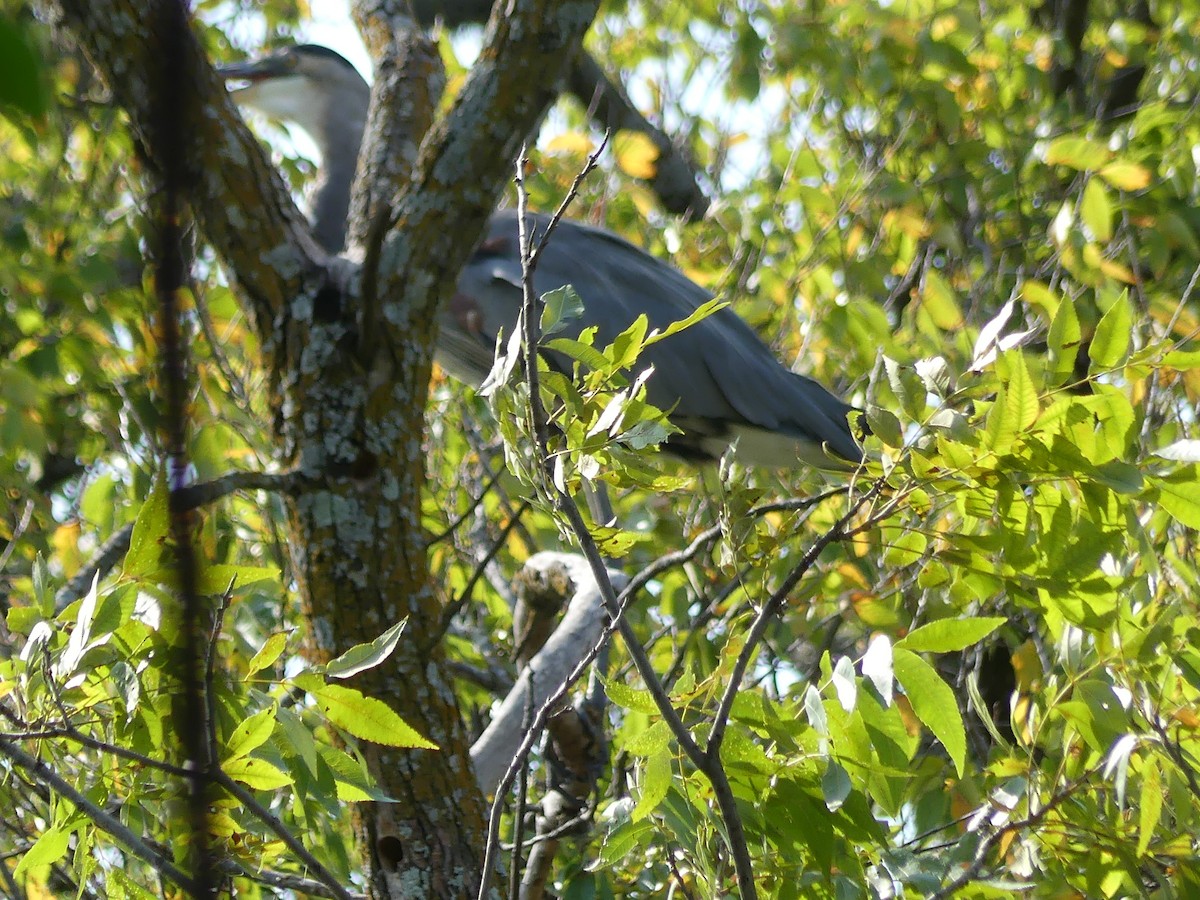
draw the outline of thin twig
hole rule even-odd
[[[853,517],[881,492],[886,483],[884,479],[880,479],[865,493],[855,501],[833,526],[817,538],[778,588],[759,610],[737,659],[713,721],[705,754],[711,760],[718,761],[720,749],[731,711],[745,673],[771,620],[803,577],[810,570],[826,547],[849,536],[862,528],[847,530],[847,526]]]
[[[216,732],[215,679],[215,664],[216,656],[215,649],[221,633],[224,618],[230,604],[236,579],[236,575],[230,581],[215,610],[209,640],[205,649],[205,672],[203,684],[205,696],[204,713],[205,713],[204,730],[207,737],[208,757],[206,762],[210,765],[214,765],[220,756],[218,736]]]
[[[258,818],[281,840],[303,865],[312,871],[320,882],[328,888],[331,896],[339,900],[352,900],[351,896],[332,873],[314,856],[304,846],[280,819],[263,806],[250,792],[218,768],[215,773],[215,779],[218,784],[237,798],[245,808]]]
[[[509,890],[510,900],[519,900],[519,894],[522,870],[522,859],[524,839],[524,821],[528,799],[528,766],[523,765],[518,774],[517,803],[514,813],[513,828],[513,843]],[[535,686],[536,672],[529,666],[529,688],[526,705],[523,715],[522,728],[525,733],[529,733],[534,714],[533,701],[535,694]]]
[[[524,513],[532,507],[530,500],[524,500],[483,557],[476,565],[467,583],[459,596],[447,604],[442,614],[440,624],[428,645],[432,646],[437,644],[449,629],[455,616],[470,601],[474,588],[485,572],[489,564],[493,561],[505,544],[509,535],[516,529]]]
[[[13,742],[0,737],[0,753],[47,785],[62,798],[70,802],[97,827],[111,836],[137,857],[184,890],[197,896],[197,886],[193,879],[181,870],[166,856],[155,850],[112,815],[88,799],[47,764],[26,753]]]
[[[990,852],[1006,835],[1036,826],[1052,811],[1072,796],[1078,789],[1082,787],[1100,770],[1098,766],[1086,772],[1062,791],[1050,798],[1048,802],[1036,812],[1017,822],[1010,822],[982,839],[970,864],[952,881],[930,895],[929,900],[944,900],[951,897],[977,876],[982,869]]]
[[[218,862],[218,869],[224,873],[245,878],[275,888],[295,892],[301,895],[328,898],[341,897],[322,882],[296,875],[264,869],[252,869],[233,859],[225,859]],[[357,893],[346,893],[351,900],[366,900],[366,895]]]
[[[184,510],[193,510],[208,505],[228,495],[241,490],[259,490],[289,493],[298,489],[305,476],[295,469],[277,473],[242,471],[229,472],[212,480],[182,487],[178,492],[178,502]],[[134,523],[128,523],[108,538],[92,558],[57,594],[55,600],[55,612],[60,612],[87,592],[96,576],[105,577],[129,549]]]

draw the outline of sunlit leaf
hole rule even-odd
[[[896,649],[903,648],[913,652],[950,652],[964,649],[977,643],[1007,621],[1001,617],[969,617],[967,618],[947,618],[928,623],[912,631],[895,645]]]
[[[956,770],[961,776],[965,760],[966,744],[965,731],[953,691],[929,664],[911,651],[896,646],[894,650],[894,663],[896,678],[903,688],[915,714],[943,745],[955,766]]]

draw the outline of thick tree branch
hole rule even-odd
[[[438,303],[450,292],[462,267],[474,249],[508,179],[522,141],[556,95],[557,82],[574,55],[598,8],[598,0],[518,0],[497,7],[488,25],[483,50],[449,113],[436,124],[422,144],[415,178],[397,204],[397,224],[381,248],[379,297],[394,298],[382,308],[384,327],[389,329],[394,347],[412,343],[414,328],[423,337],[432,327]]]
[[[694,164],[666,133],[648,121],[629,100],[619,79],[610,79],[596,60],[584,49],[566,72],[565,86],[588,111],[595,124],[602,130],[627,129],[645,134],[659,150],[655,174],[648,182],[667,210],[693,220],[701,218],[709,207],[709,201],[699,185]],[[413,7],[421,23],[428,26],[439,20],[450,27],[485,21],[493,6],[491,0],[414,0]]]

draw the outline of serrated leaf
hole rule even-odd
[[[629,710],[650,714],[655,716],[659,715],[659,708],[648,691],[635,689],[622,682],[610,681],[605,685],[608,698],[617,705]]]
[[[872,404],[867,407],[865,415],[872,434],[876,436],[885,446],[899,448],[904,444],[901,422],[893,413],[877,405]]]
[[[275,727],[275,710],[271,708],[260,711],[239,723],[232,733],[222,749],[225,760],[231,760],[246,756],[269,739]]]
[[[387,794],[374,785],[360,763],[348,754],[323,743],[317,747],[322,760],[333,773],[338,799],[344,802],[359,802],[363,801],[394,802]]]
[[[670,753],[664,749],[647,757],[641,772],[639,800],[631,815],[633,822],[640,821],[652,813],[666,796],[672,781],[672,759]]]
[[[1089,349],[1089,357],[1100,368],[1107,369],[1115,367],[1123,361],[1128,351],[1132,335],[1133,313],[1128,300],[1127,292],[1122,292],[1105,313],[1098,324]]]
[[[273,764],[254,757],[240,757],[221,763],[221,769],[229,778],[255,790],[273,790],[293,785],[291,777]]]
[[[898,646],[894,648],[893,660],[896,677],[903,688],[915,715],[943,745],[955,766],[958,775],[962,776],[966,749],[965,731],[953,691],[931,666],[913,652]]]
[[[328,677],[344,679],[374,667],[385,661],[394,652],[408,619],[403,619],[371,642],[353,646],[340,656],[325,666],[324,673]]]
[[[1200,467],[1190,464],[1163,478],[1148,478],[1149,485],[1158,489],[1157,501],[1169,514],[1187,527],[1200,529]]]
[[[956,619],[950,618],[931,622],[916,629],[895,644],[895,648],[903,648],[912,652],[930,652],[937,653],[958,651],[975,644],[1004,624],[1007,620],[1002,617],[971,617]]]
[[[655,827],[653,823],[645,821],[637,822],[627,820],[607,834],[600,849],[599,862],[602,866],[612,867],[623,860],[632,851],[643,844]]]
[[[1018,435],[1030,427],[1037,418],[1039,407],[1038,397],[1023,357],[1018,351],[1008,354],[1010,377],[1002,386],[988,415],[986,429],[989,448],[999,455],[1008,452]]]
[[[276,633],[271,635],[259,650],[248,663],[247,678],[273,665],[279,658],[286,646],[288,635],[281,633]]]
[[[357,738],[388,746],[437,750],[437,745],[424,738],[409,725],[383,701],[363,695],[360,691],[337,685],[325,685],[309,692],[330,722]]]

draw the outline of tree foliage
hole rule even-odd
[[[464,730],[477,737],[516,678],[526,622],[509,581],[536,551],[594,544],[628,575],[654,569],[627,601],[605,671],[576,694],[611,703],[589,720],[594,748],[546,879],[559,897],[741,896],[1185,896],[1200,889],[1200,587],[1195,564],[1200,516],[1200,185],[1198,3],[716,3],[630,0],[604,9],[587,37],[589,50],[692,155],[714,202],[705,219],[688,225],[662,214],[648,185],[657,150],[643,138],[619,132],[580,186],[570,214],[620,231],[730,302],[780,354],[863,408],[871,463],[851,477],[684,465],[655,450],[670,428],[637,392],[643,328],[604,347],[554,331],[571,306],[566,292],[546,305],[545,339],[581,362],[573,381],[543,367],[537,397],[555,427],[537,436],[517,343],[484,397],[434,373],[420,448],[427,468],[420,503],[432,622],[353,610],[358,637],[331,648],[323,619],[298,603],[310,558],[290,504],[307,476],[279,437],[280,395],[254,314],[199,226],[187,310],[192,536],[212,617],[205,683],[217,775],[208,823],[223,873],[244,896],[382,889],[363,877],[366,811],[404,806],[380,784],[379,753],[443,754],[362,673],[444,668]],[[155,896],[190,864],[181,749],[178,578],[172,561],[154,299],[144,237],[155,221],[152,168],[105,85],[68,37],[20,8],[0,17],[0,485],[9,501],[0,511],[0,808],[1,879],[13,895]],[[553,211],[602,139],[579,104],[560,103],[521,177],[531,207]],[[503,841],[539,830],[520,815],[568,782],[562,716],[499,800]],[[241,50],[248,20],[271,41],[296,33],[294,4],[197,4],[196,33],[216,60]],[[585,522],[571,497],[591,478],[613,493],[616,523]],[[441,41],[451,94],[464,80],[460,42]],[[277,150],[273,157],[298,189],[314,164]],[[537,845],[505,855],[505,870],[532,869]]]

